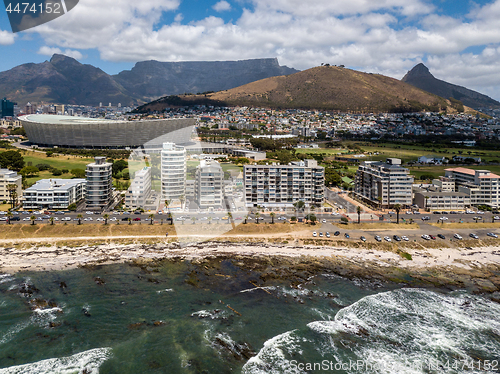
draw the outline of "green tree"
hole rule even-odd
[[[83,215],[82,214],[78,214],[76,218],[78,219],[78,225],[81,225],[81,220],[83,219]]]
[[[73,169],[69,172],[76,178],[85,178],[86,176],[86,171],[84,169],[76,168],[74,169]]]
[[[30,216],[31,224],[32,225],[36,224],[35,223],[36,217],[37,216],[34,215]]]
[[[133,218],[129,217],[128,217],[127,221],[128,219],[128,224],[131,225],[132,221],[132,219]]]
[[[271,211],[270,216],[272,220],[271,224],[274,224],[274,219],[276,215],[273,211],[272,213]]]
[[[257,224],[259,223],[260,214],[261,213],[257,212],[255,214],[256,225]]]
[[[24,177],[26,178],[28,177],[35,176],[37,173],[38,175],[39,170],[37,167],[33,166],[26,166],[22,168],[19,173]]]
[[[105,223],[103,224],[107,225],[108,224],[108,220],[110,216],[109,217],[109,213],[108,215],[107,213],[103,215],[103,216]]]
[[[69,204],[67,209],[71,211],[76,211],[76,210],[77,207],[75,203],[71,203],[73,204]]]
[[[9,195],[11,206],[12,209],[16,207],[14,206],[17,206],[17,200],[18,196],[17,191],[18,186],[15,184],[7,184],[6,189]]]
[[[155,217],[155,215],[153,214],[149,214],[149,216],[148,216],[150,220],[150,225],[153,225],[153,221]]]
[[[0,152],[0,164],[1,168],[5,168],[19,172],[25,166],[25,162],[22,155],[19,151],[9,150],[10,151]]]
[[[49,219],[51,225],[54,225],[54,217],[51,216]]]

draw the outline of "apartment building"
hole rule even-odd
[[[202,160],[196,170],[195,189],[195,193],[196,201],[200,209],[221,208],[223,204],[224,172],[220,164],[216,161]]]
[[[10,195],[8,189],[8,185],[15,185],[17,186],[16,190],[18,202],[22,196],[22,176],[17,173],[16,171],[12,171],[8,169],[0,169],[0,202],[5,200],[9,202],[10,200]]]
[[[39,210],[46,209],[67,209],[70,204],[77,203],[85,197],[85,193],[87,181],[81,178],[77,178],[75,179],[43,179],[36,182],[35,184],[24,191],[23,200],[23,209],[30,209]]]
[[[365,161],[361,163],[356,174],[355,181],[355,194],[360,198],[373,204],[388,208],[398,204],[402,206],[408,206],[412,204],[412,185],[414,180],[413,176],[409,175],[409,169],[405,168],[401,166],[401,160],[396,158],[388,158],[386,162],[372,161]]]
[[[86,192],[86,206],[90,209],[97,209],[101,210],[106,208],[111,203],[113,198],[112,191],[112,163],[106,162],[106,157],[95,157],[95,162],[87,165],[86,170],[87,185]]]
[[[125,205],[128,209],[132,209],[143,208],[146,204],[152,193],[151,171],[151,167],[144,167],[144,168],[136,172],[133,181],[127,191],[125,197]]]
[[[164,143],[161,152],[161,189],[162,199],[172,200],[173,199],[178,199],[182,196],[186,196],[186,172],[187,168],[186,163],[186,150],[183,146],[178,146],[174,143]]]
[[[500,208],[500,176],[490,172],[489,170],[477,170],[461,167],[455,168],[445,169],[445,177],[455,180],[456,189],[460,192],[464,192],[470,195],[470,204],[475,206],[480,205],[487,205],[493,208]]]
[[[245,165],[243,174],[245,193],[245,203],[247,207],[263,206],[266,207],[288,207],[292,208],[294,203],[298,201],[303,201],[308,207],[312,205],[321,205],[324,198],[324,168],[317,165],[317,161],[313,160],[304,160],[306,161],[293,162],[288,165],[281,165],[277,164],[267,165]]]

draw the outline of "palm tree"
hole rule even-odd
[[[248,216],[248,214],[246,215],[245,216],[244,224],[247,224]]]
[[[193,224],[195,224],[196,219],[197,218],[193,216],[191,217],[192,223]]]
[[[32,225],[36,224],[35,223],[36,217],[37,216],[34,215],[30,216],[31,224]]]
[[[148,216],[150,220],[150,224],[153,225],[153,221],[155,216],[153,215],[155,214],[151,214]]]
[[[78,225],[81,225],[81,221],[83,217],[83,215],[82,214],[78,214],[77,216],[78,220]]]
[[[273,211],[272,213],[271,211],[270,216],[272,220],[271,224],[274,224],[274,219],[276,215]]]
[[[54,225],[54,217],[50,217],[49,220],[51,225]]]
[[[360,206],[357,206],[356,209],[358,217],[358,224],[360,224],[360,215],[362,210]]]
[[[17,190],[18,186],[15,184],[7,184],[6,189],[8,191],[10,199],[12,210],[17,204],[17,196],[18,198]]]
[[[13,213],[10,211],[8,211],[7,216],[8,219],[7,223],[10,224],[11,224],[11,218],[13,217]]]
[[[255,214],[255,218],[257,225],[259,222],[259,220],[260,214],[261,213],[257,212]]]
[[[230,212],[228,212],[229,222],[230,222],[233,229],[235,228],[235,222],[234,224],[233,214]]]
[[[212,218],[210,215],[208,218],[208,223],[211,224]]]
[[[400,204],[396,204],[392,207],[395,209],[397,216],[397,224],[399,224],[399,214],[401,209],[401,205]]]
[[[183,195],[182,194],[179,198],[179,199],[181,203],[181,208],[184,209],[184,204],[186,200],[185,196]]]
[[[104,214],[103,217],[105,221],[105,225],[106,225],[108,224],[109,214]]]
[[[313,214],[310,214],[308,218],[311,224],[314,225],[315,225],[316,221],[317,221],[317,217]]]
[[[173,225],[173,217],[171,213],[170,212],[167,214],[167,218],[170,220],[170,224]]]
[[[131,217],[127,217],[129,218],[127,219],[129,223],[130,226],[132,222],[132,218]]]

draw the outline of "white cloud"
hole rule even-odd
[[[177,11],[180,0],[149,0],[138,2],[134,0],[123,0],[118,4],[113,0],[80,0],[79,5],[63,17],[32,29],[44,38],[46,44],[69,50],[91,48],[98,48],[103,59],[114,61],[139,61],[153,59],[164,61],[199,60],[231,60],[279,56],[280,63],[300,69],[304,69],[324,63],[355,67],[363,71],[377,72],[397,78],[401,77],[418,62],[424,61],[439,78],[471,87],[482,87],[496,93],[495,98],[500,99],[499,77],[500,13],[500,0],[491,1],[483,6],[476,5],[459,18],[439,14],[429,0],[314,0],[307,2],[300,0],[247,0],[239,3],[246,7],[239,18],[231,21],[212,16],[182,25],[183,15],[178,13],[171,25],[160,25],[162,12]],[[221,11],[232,6],[223,0],[214,5],[214,10]]]
[[[8,31],[0,30],[0,45],[9,45],[14,43],[16,35],[13,33]]]
[[[67,49],[63,51],[59,48],[55,47],[42,46],[38,51],[37,53],[43,55],[51,56],[54,54],[61,54],[79,60],[83,58],[83,56],[79,51]]]
[[[231,6],[227,1],[223,0],[222,0],[218,2],[212,7],[215,11],[220,12],[227,11],[231,10]]]

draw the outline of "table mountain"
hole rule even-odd
[[[465,105],[475,109],[486,108],[494,109],[496,108],[500,108],[500,102],[497,101],[487,96],[472,90],[440,80],[434,77],[423,63],[419,63],[406,74],[402,79],[402,81],[429,92],[447,99],[451,97],[462,102]]]

